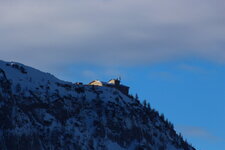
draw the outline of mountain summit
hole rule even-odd
[[[19,63],[0,61],[0,150],[196,150],[183,139],[182,136],[177,134],[172,124],[149,105],[145,103],[141,104],[139,100],[128,94],[125,94],[118,89],[112,86],[101,86],[76,84],[59,80],[51,74],[42,72],[33,68],[24,65]]]

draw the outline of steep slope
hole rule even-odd
[[[55,150],[59,149],[72,150],[164,150],[194,150],[194,148],[184,141],[182,137],[176,134],[172,124],[164,119],[158,112],[148,106],[143,105],[136,99],[131,96],[127,96],[123,94],[115,88],[80,85],[76,85],[72,83],[62,81],[56,78],[52,74],[45,73],[18,63],[4,62],[0,60],[0,150]]]

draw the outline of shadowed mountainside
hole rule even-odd
[[[183,139],[182,136],[177,134],[173,127],[172,123],[164,119],[164,116],[159,114],[156,110],[152,109],[147,103],[141,104],[139,100],[130,96],[125,95],[115,88],[83,85],[77,85],[72,83],[59,80],[49,73],[45,73],[30,67],[17,63],[6,62],[0,61],[0,149],[3,150],[63,150],[119,150],[196,150]]]

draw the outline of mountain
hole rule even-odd
[[[49,73],[45,73],[19,63],[0,61],[0,150],[196,150],[184,140],[181,135],[178,135],[174,129],[173,125],[148,104],[141,104],[139,100],[129,95],[124,94],[114,87],[83,85],[62,81],[58,79]]]

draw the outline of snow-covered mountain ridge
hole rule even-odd
[[[0,150],[58,150],[123,150],[194,150],[194,148],[190,145],[179,135],[173,130],[173,125],[155,110],[148,105],[142,105],[138,99],[123,94],[115,88],[83,85],[77,85],[70,82],[61,81],[52,75],[18,63],[0,61]]]

